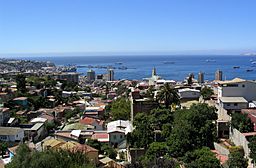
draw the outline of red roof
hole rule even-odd
[[[94,139],[96,139],[101,142],[109,142],[109,134],[107,133],[94,133],[91,138]]]
[[[81,125],[82,124],[91,125],[95,122],[99,124],[99,125],[103,125],[103,123],[104,121],[96,119],[90,117],[86,117],[80,120]]]

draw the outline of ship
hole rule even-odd
[[[163,64],[174,64],[176,62],[170,61],[163,61]]]

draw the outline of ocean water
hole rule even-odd
[[[125,70],[115,69],[115,79],[135,79],[140,80],[147,77],[150,77],[151,75],[152,68],[155,67],[158,75],[165,79],[182,80],[190,73],[194,73],[196,79],[200,71],[204,72],[205,80],[214,80],[214,75],[216,70],[219,69],[223,71],[223,79],[232,79],[236,77],[244,78],[245,79],[256,80],[256,64],[252,64],[250,60],[256,60],[256,56],[220,56],[222,55],[214,56],[177,56],[172,55],[168,56],[163,56],[73,56],[37,57],[24,57],[23,59],[37,60],[42,61],[50,61],[58,65],[68,65],[68,64],[85,66],[90,65],[94,66],[98,65],[103,66],[112,66],[117,67],[124,66],[129,69]],[[103,69],[91,68],[98,74],[102,74],[107,73],[107,69]],[[78,68],[78,72],[86,74],[87,68]],[[165,61],[174,62],[173,64],[164,64]],[[122,62],[122,65],[116,65],[115,62]],[[239,66],[239,69],[234,69],[233,66]],[[253,70],[249,72],[246,70]],[[208,62],[205,60],[210,60]]]

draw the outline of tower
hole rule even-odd
[[[218,69],[215,73],[215,80],[222,81],[222,77],[223,73],[222,71]]]
[[[108,69],[108,76],[107,77],[108,81],[114,81],[114,70],[112,69]]]
[[[200,71],[198,74],[198,83],[202,84],[203,82],[204,84],[204,73]]]
[[[87,71],[87,80],[91,82],[94,81],[95,81],[95,71],[94,71],[91,69]]]
[[[155,76],[156,76],[156,70],[155,66],[152,70],[152,77]]]

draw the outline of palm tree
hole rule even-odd
[[[172,87],[167,83],[166,83],[161,87],[160,92],[159,92],[157,97],[159,101],[164,101],[165,107],[166,108],[168,109],[169,105],[173,104],[171,103],[179,104],[179,96],[176,89]]]

